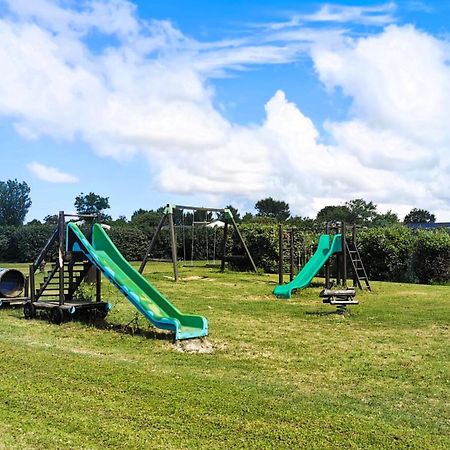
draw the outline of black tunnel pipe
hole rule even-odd
[[[18,270],[14,269],[10,269],[0,268],[0,297],[7,298],[13,298],[19,296],[22,292],[24,288],[25,284],[25,276]]]

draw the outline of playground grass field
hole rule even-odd
[[[275,299],[271,294],[275,284],[276,276],[226,272],[220,275],[215,268],[196,267],[180,269],[185,280],[177,284],[170,280],[170,264],[148,264],[145,275],[182,311],[205,315],[208,319],[213,352],[208,354],[179,352],[165,335],[150,328],[142,316],[137,318],[133,306],[104,280],[103,297],[115,305],[105,323],[91,324],[72,322],[57,326],[42,320],[25,321],[21,309],[0,309],[0,449],[102,449],[106,448],[143,449],[335,449],[343,448],[450,449],[450,287],[381,283],[373,283],[373,293],[358,293],[360,305],[351,307],[345,316],[334,314],[335,307],[321,304],[318,287],[308,288],[288,301]]]

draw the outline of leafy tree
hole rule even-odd
[[[173,217],[174,225],[179,226],[184,225],[182,224],[189,225],[192,223],[192,212],[179,209],[173,209]],[[163,214],[166,207],[160,207],[156,210],[159,218],[156,224],[158,224]],[[197,215],[195,220],[204,220],[204,214],[205,213],[200,213],[203,214],[201,217]]]
[[[316,219],[317,223],[335,222],[333,221],[346,222],[352,222],[352,214],[350,210],[347,206],[338,206],[331,205],[323,207],[317,214]]]
[[[395,225],[399,223],[399,218],[397,214],[392,212],[391,210],[390,210],[383,214],[377,214],[371,223],[372,226],[381,227],[385,227]]]
[[[26,223],[27,226],[42,225],[42,224],[38,219],[34,219]]]
[[[109,197],[103,197],[92,192],[86,195],[82,193],[75,198],[75,207],[78,214],[99,215],[101,220],[106,221],[111,220],[111,216],[104,214],[103,211],[110,208],[109,201]]]
[[[277,222],[277,219],[273,217],[256,215],[252,218],[251,222],[257,224],[255,223],[262,224],[273,224]]]
[[[145,229],[150,226],[157,226],[161,219],[162,213],[153,210],[149,210],[139,209],[132,214],[131,218],[130,223],[141,228],[141,229]]]
[[[56,215],[48,215],[44,217],[44,223],[48,225],[57,225],[58,223],[58,215],[54,214]]]
[[[435,223],[436,221],[435,215],[426,210],[414,208],[405,216],[404,221],[405,224],[412,223]]]
[[[113,220],[109,222],[109,225],[114,226],[123,226],[128,224],[128,222],[126,216],[122,215],[121,215],[115,220]]]
[[[275,200],[271,197],[259,200],[255,205],[255,209],[259,212],[257,212],[257,216],[262,217],[266,217],[275,219],[278,221],[284,221],[289,218],[290,214],[290,209],[288,203],[281,201]]]
[[[344,204],[349,210],[351,214],[350,222],[356,224],[369,224],[377,215],[377,206],[371,201],[368,202],[363,199],[356,199],[348,201]]]
[[[231,205],[227,205],[225,208],[225,209],[229,209],[231,213],[233,216],[234,220],[238,223],[241,221],[240,214],[237,208],[235,208]],[[225,214],[221,212],[222,213],[218,213],[217,216],[218,220],[225,221]]]
[[[246,212],[242,218],[242,222],[247,222],[245,223],[252,222],[254,218],[254,217],[252,213],[248,212]]]
[[[0,225],[11,225],[15,226],[22,225],[26,215],[32,203],[29,195],[30,193],[30,189],[26,182],[18,182],[16,178],[15,180],[7,180],[6,182],[0,181]]]
[[[296,217],[291,217],[288,221],[290,224],[300,229],[305,230],[311,230],[315,229],[317,224],[316,220],[308,217],[294,216]]]

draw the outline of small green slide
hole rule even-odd
[[[292,293],[309,285],[313,278],[332,255],[336,253],[342,252],[342,234],[336,234],[330,242],[331,237],[327,234],[320,236],[318,247],[315,253],[303,268],[292,281],[286,284],[276,286],[273,293],[278,297],[287,299],[291,298]]]
[[[70,222],[67,226],[67,234],[66,245],[68,251],[83,253],[93,265],[97,267],[128,299],[146,318],[150,323],[159,328],[173,331],[177,340],[201,337],[208,335],[208,322],[204,316],[183,314],[168,300],[145,278],[128,263],[99,224],[94,224],[92,231],[92,243],[87,239],[77,225]]]

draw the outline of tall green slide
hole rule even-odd
[[[91,242],[87,239],[77,225],[71,222],[67,226],[67,234],[66,245],[68,251],[83,253],[93,265],[97,267],[128,299],[138,311],[142,313],[150,323],[159,328],[173,331],[176,339],[186,339],[204,336],[208,335],[208,326],[207,319],[202,316],[183,314],[168,300],[145,278],[128,263],[99,224],[93,225]]]
[[[331,239],[330,235],[326,234],[320,236],[318,247],[315,253],[303,268],[292,281],[286,284],[276,286],[273,293],[278,297],[287,299],[291,298],[292,293],[309,285],[314,277],[333,254],[342,252],[342,234],[337,234]]]

